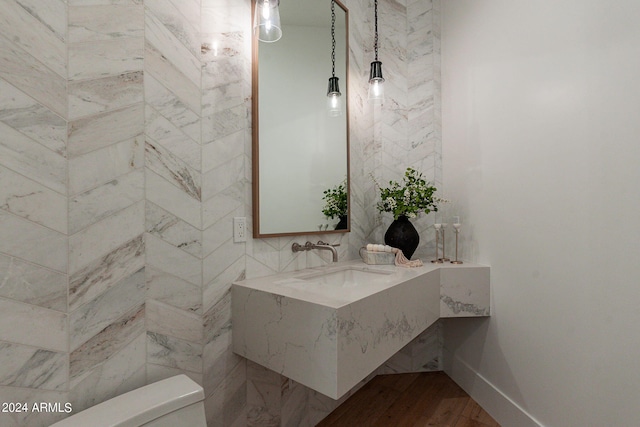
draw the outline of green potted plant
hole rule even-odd
[[[385,233],[385,244],[401,249],[406,257],[410,260],[419,243],[419,234],[409,219],[415,218],[422,213],[427,214],[433,211],[437,213],[438,203],[446,201],[434,195],[437,188],[424,179],[422,174],[409,166],[405,172],[402,182],[389,181],[389,187],[382,187],[376,183],[380,191],[380,200],[376,206],[379,212],[387,212],[393,214],[394,220]]]
[[[330,189],[325,190],[323,198],[325,205],[322,212],[328,219],[339,218],[339,221],[335,228],[336,230],[345,229],[347,228],[348,195],[346,189],[346,178],[342,183]]]

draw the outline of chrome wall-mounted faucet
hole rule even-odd
[[[339,244],[332,245],[328,243],[324,242],[320,240],[315,244],[309,241],[307,241],[303,246],[298,243],[292,243],[292,251],[295,252],[308,251],[313,249],[324,250],[328,250],[332,252],[332,261],[337,263],[338,259],[338,253],[336,248]]]

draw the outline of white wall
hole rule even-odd
[[[534,425],[532,418],[544,426],[640,426],[637,404],[640,400],[640,309],[639,217],[640,207],[640,25],[640,2],[633,0],[498,1],[448,0],[442,4],[443,98],[443,167],[447,196],[457,201],[463,219],[464,255],[468,259],[492,265],[493,314],[489,321],[447,323],[445,341],[451,372],[504,426]]]

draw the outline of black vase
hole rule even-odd
[[[335,227],[334,230],[342,230],[347,229],[347,215],[342,215],[344,216],[339,216],[339,221]]]
[[[410,259],[417,248],[419,243],[419,234],[407,216],[400,216],[398,219],[393,221],[386,232],[384,238],[385,244],[396,248],[401,249],[406,258]]]

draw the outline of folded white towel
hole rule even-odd
[[[403,267],[419,267],[424,265],[420,259],[412,260],[408,260],[400,249],[391,247],[392,246],[377,244],[367,244],[366,250],[372,252],[390,252],[395,254],[395,265]]]

